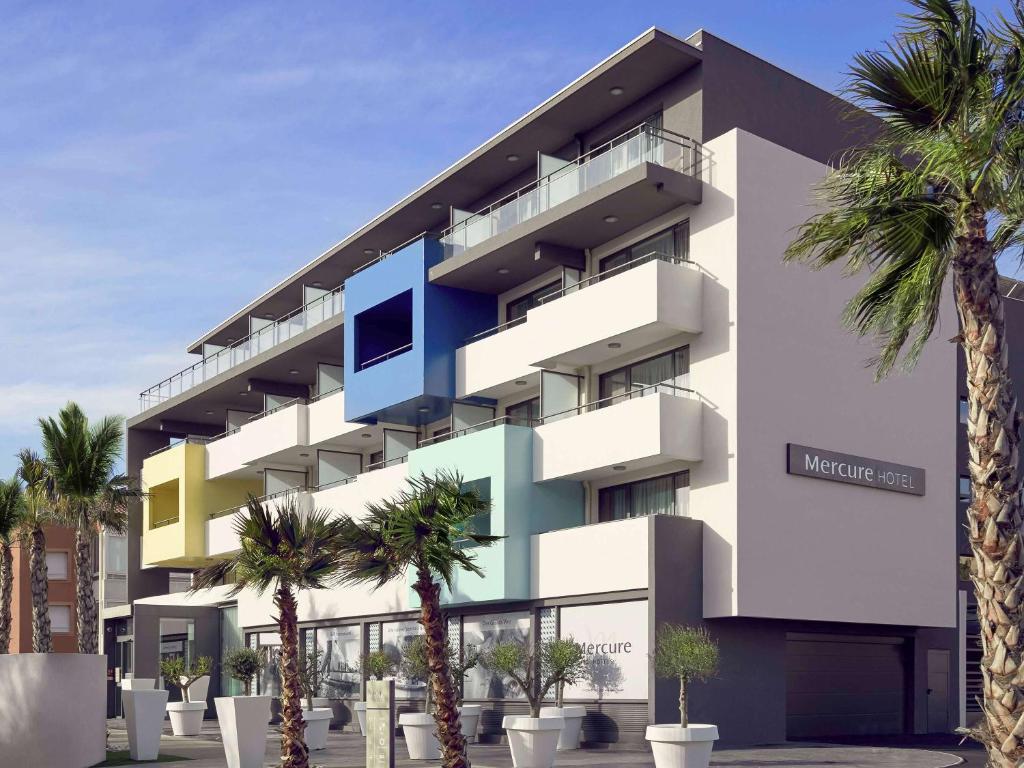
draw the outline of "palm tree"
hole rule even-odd
[[[6,481],[0,481],[0,655],[9,653],[12,624],[12,599],[14,575],[13,566],[12,539],[21,526],[24,501],[20,481],[16,476]]]
[[[123,535],[127,528],[127,505],[130,498],[139,495],[134,483],[125,475],[114,472],[121,455],[123,436],[122,419],[108,415],[91,426],[81,407],[70,401],[58,414],[57,418],[40,419],[43,446],[48,470],[57,499],[57,509],[63,521],[75,529],[76,603],[78,646],[79,654],[98,654],[98,613],[93,584],[93,539],[104,529]]]
[[[24,448],[17,456],[19,461],[18,476],[25,485],[23,492],[23,512],[21,530],[22,541],[27,542],[29,550],[29,577],[32,608],[32,645],[34,653],[52,653],[53,649],[48,601],[48,574],[45,556],[46,542],[43,526],[53,522],[54,518],[52,487],[45,462],[33,451]]]
[[[950,281],[959,319],[958,341],[965,358],[969,409],[967,429],[973,499],[967,510],[967,528],[973,555],[972,574],[981,629],[984,718],[968,732],[985,745],[990,766],[1016,766],[1024,757],[1024,694],[1022,624],[1024,613],[1024,560],[1018,456],[1020,418],[1008,364],[1008,349],[996,260],[1001,254],[1024,243],[1024,129],[1020,118],[1024,95],[1024,10],[1015,2],[1013,19],[983,24],[968,0],[912,0],[912,13],[886,50],[856,55],[850,71],[849,95],[856,104],[879,118],[879,137],[846,154],[819,190],[827,208],[802,225],[785,258],[808,262],[817,269],[842,261],[848,273],[869,272],[866,282],[846,307],[843,320],[855,333],[879,339],[876,375],[881,379],[897,366],[911,368],[935,328],[946,284]]]
[[[293,497],[289,497],[272,513],[258,500],[250,495],[246,509],[235,522],[235,529],[240,541],[240,551],[229,559],[211,565],[194,574],[192,592],[233,581],[232,596],[247,588],[253,588],[260,596],[268,590],[273,590],[281,641],[280,664],[282,711],[281,757],[283,768],[308,768],[308,751],[304,738],[305,723],[302,716],[297,591],[305,589],[321,589],[339,580],[341,564],[337,556],[343,528],[343,518],[330,519],[330,511],[317,509],[304,514]]]
[[[446,641],[446,623],[440,605],[441,582],[451,589],[456,568],[482,576],[470,547],[488,545],[502,537],[474,533],[472,519],[489,511],[489,503],[474,488],[464,487],[460,475],[442,471],[431,477],[424,475],[409,481],[410,488],[393,500],[367,505],[367,514],[361,522],[346,520],[342,555],[346,567],[345,580],[350,583],[369,583],[378,588],[396,579],[405,579],[408,571],[415,573],[414,589],[421,601],[421,622],[425,631],[436,722],[446,768],[466,768],[469,764],[457,706],[458,696],[451,677]]]

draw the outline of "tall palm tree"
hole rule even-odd
[[[259,500],[250,495],[246,509],[234,523],[241,547],[235,556],[206,567],[193,576],[192,592],[233,581],[232,596],[249,587],[261,595],[268,590],[273,590],[281,641],[280,665],[282,710],[281,763],[284,768],[308,768],[308,751],[304,737],[305,723],[302,716],[297,592],[306,589],[322,589],[338,581],[341,565],[337,556],[343,528],[343,518],[331,519],[329,511],[319,509],[303,513],[293,497],[288,497],[272,512]]]
[[[489,511],[490,504],[473,487],[464,487],[459,474],[442,471],[432,477],[424,475],[409,481],[409,489],[394,499],[377,504],[367,505],[367,515],[360,521],[346,520],[342,554],[346,569],[345,580],[350,583],[368,583],[378,588],[392,581],[405,579],[410,570],[415,574],[414,589],[421,601],[421,623],[425,631],[436,722],[445,768],[467,768],[469,764],[457,706],[458,694],[452,680],[446,642],[446,622],[440,606],[441,583],[451,589],[455,571],[461,569],[482,576],[471,547],[488,545],[501,538],[477,533],[473,529],[473,519]]]
[[[17,476],[5,481],[0,481],[0,655],[9,653],[12,624],[12,601],[14,576],[13,565],[12,540],[21,526],[24,501],[20,481]]]
[[[76,603],[78,646],[79,654],[98,654],[98,613],[93,584],[93,539],[104,529],[121,535],[127,530],[127,501],[138,493],[134,483],[127,476],[115,472],[120,457],[123,438],[122,419],[108,415],[91,425],[79,406],[71,401],[60,411],[57,418],[40,419],[43,446],[48,470],[57,499],[57,508],[63,521],[75,529]]]
[[[959,320],[958,341],[965,358],[969,409],[967,429],[973,499],[967,510],[967,528],[973,555],[972,573],[981,630],[984,718],[968,732],[985,745],[990,766],[1017,766],[1024,757],[1024,637],[1024,553],[1018,460],[1020,417],[1008,366],[1008,348],[996,261],[1001,254],[1024,244],[1024,66],[1024,13],[1015,2],[1013,18],[983,24],[968,0],[911,0],[912,12],[887,49],[856,55],[850,71],[849,95],[856,104],[881,119],[878,138],[846,155],[819,189],[827,209],[805,222],[787,252],[787,259],[809,262],[816,269],[841,261],[848,273],[869,272],[866,283],[845,308],[844,321],[855,333],[878,338],[877,378],[885,377],[895,366],[912,367],[935,328],[946,284],[950,282]]]
[[[53,496],[51,482],[45,462],[33,450],[23,449],[16,455],[19,461],[18,476],[25,485],[23,492],[24,504],[21,531],[22,542],[27,542],[29,552],[29,577],[32,608],[32,645],[34,653],[52,653],[53,649],[48,600],[48,571],[45,558],[46,540],[43,526],[54,522]]]

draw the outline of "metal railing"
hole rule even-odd
[[[645,123],[635,127],[574,160],[568,161],[558,170],[511,193],[442,232],[440,240],[444,249],[443,258],[449,259],[489,239],[595,187],[645,162],[650,162],[700,178],[701,144],[689,138]]]
[[[344,308],[344,289],[342,285],[240,339],[230,345],[140,393],[140,409],[144,410],[190,389],[342,313]]]
[[[533,420],[505,415],[456,430],[447,432],[418,441],[418,447],[424,447],[490,428],[496,426],[507,425],[531,427]]]
[[[197,435],[190,435],[183,438],[177,439],[170,441],[167,445],[150,452],[149,456],[151,457],[185,444],[195,444],[204,445],[218,438],[219,436],[210,437]]]
[[[168,518],[155,522],[150,525],[150,530],[165,527],[179,522],[181,516],[173,516],[175,517]]]
[[[436,232],[424,231],[410,238],[399,245],[394,247],[387,251],[382,251],[376,256],[353,270],[353,274],[358,273],[382,261],[415,242],[429,237],[437,239],[438,235]]]
[[[397,457],[372,463],[367,466],[364,472],[369,472],[407,462],[408,460],[408,455]]]
[[[311,403],[317,402],[330,396],[344,391],[344,386],[343,384],[331,389],[319,393],[309,398],[308,402]]]
[[[697,265],[685,257],[675,256],[658,252],[652,252],[642,256],[636,257],[625,263],[583,279],[575,283],[552,291],[538,298],[538,305],[549,303],[569,294],[574,293],[652,261],[662,261],[673,264]],[[529,314],[523,316],[478,333],[467,338],[465,343],[469,344],[502,332],[526,322]]]
[[[362,472],[357,473],[357,474],[341,479],[320,484],[311,488],[312,493],[326,490],[355,482],[364,473]]]
[[[360,370],[363,370],[371,366],[389,359],[412,349],[413,344],[410,341],[409,343],[363,362],[360,365]]]
[[[534,427],[564,418],[582,414],[617,404],[624,401],[656,394],[667,394],[679,397],[700,397],[695,390],[665,382],[656,384],[637,386],[626,392],[591,401],[576,407],[546,415],[532,421]]]
[[[304,492],[308,490],[305,486],[297,486],[270,494],[266,494],[255,499],[258,502],[263,503],[287,496],[293,494]],[[208,519],[216,519],[237,512],[248,507],[248,500],[240,504],[235,505],[213,513],[209,513]]]

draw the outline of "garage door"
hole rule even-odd
[[[786,677],[787,737],[791,739],[812,739],[832,736],[894,734],[904,732],[906,676],[903,638],[865,637],[802,634],[791,634],[787,637],[786,660]]]

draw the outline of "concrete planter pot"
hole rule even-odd
[[[463,734],[467,740],[475,742],[478,735],[479,725],[482,709],[482,705],[459,705],[460,720]]]
[[[315,708],[313,710],[303,708],[302,715],[306,724],[305,733],[305,741],[309,751],[326,749],[333,712],[330,708]]]
[[[0,764],[7,766],[59,766],[63,768],[87,768],[105,760],[106,726],[107,660],[105,655],[68,653],[36,654],[0,654],[0,737]]]
[[[360,734],[364,736],[366,735],[366,702],[355,702],[353,706],[357,718]]]
[[[564,723],[557,745],[558,751],[573,750],[579,749],[582,732],[582,723],[586,713],[586,707],[577,705],[571,705],[560,707],[543,707],[540,711],[541,718],[558,717],[562,718]]]
[[[439,760],[441,756],[440,745],[436,735],[437,726],[433,715],[422,713],[406,713],[399,716],[398,724],[403,728],[405,740],[410,760]]]
[[[556,755],[559,738],[564,722],[562,718],[556,717],[537,718],[521,716],[504,716],[501,726],[506,730],[514,768],[552,768]]]
[[[271,716],[271,696],[239,696],[237,697],[216,697],[215,702],[226,761],[228,768],[264,768],[268,726]]]
[[[210,681],[210,676],[206,675],[197,679],[189,686],[187,694],[187,701],[193,703],[197,703],[201,702],[205,705],[207,699]],[[187,681],[187,678],[180,679],[183,683]]]
[[[645,738],[651,743],[656,768],[708,768],[714,742],[719,737],[716,725],[700,724],[692,724],[686,727],[670,724],[648,725]]]
[[[146,761],[158,759],[165,709],[167,705],[168,690],[141,689],[137,690],[122,690],[122,701],[129,744],[129,752],[132,760]]]
[[[121,682],[122,691],[131,690],[153,690],[155,686],[155,678],[124,678]]]
[[[192,702],[179,701],[166,703],[166,710],[170,719],[173,735],[178,736],[195,736],[200,734],[206,706],[205,702]]]

